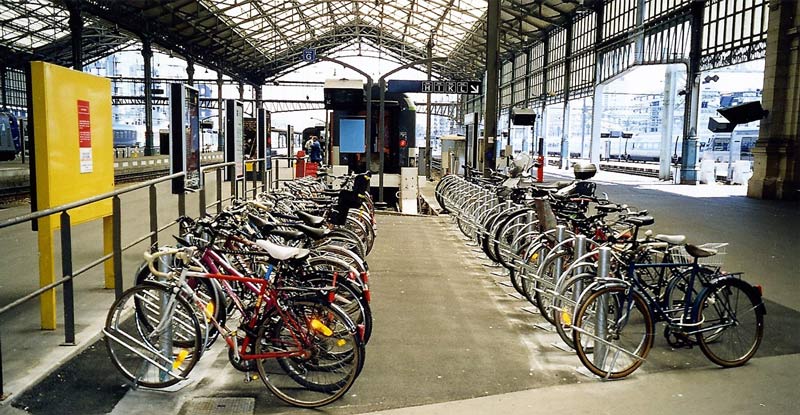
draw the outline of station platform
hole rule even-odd
[[[668,184],[649,178],[597,172],[598,192],[607,192],[611,200],[649,210],[656,219],[654,232],[687,234],[690,242],[730,242],[725,269],[744,271],[748,281],[763,285],[767,308],[765,337],[757,356],[742,368],[722,370],[706,360],[699,349],[671,350],[660,335],[646,364],[625,380],[607,382],[585,375],[575,354],[558,347],[558,334],[542,328],[543,317],[530,311],[530,304],[520,298],[482,254],[470,247],[448,216],[378,215],[378,239],[369,258],[374,326],[363,372],[347,396],[317,412],[332,414],[526,414],[551,411],[586,414],[635,412],[640,414],[687,413],[796,414],[796,380],[800,365],[800,292],[796,282],[796,270],[800,268],[800,211],[796,203],[748,199],[742,186],[684,186]],[[225,349],[218,342],[200,362],[188,381],[179,391],[130,390],[109,360],[99,332],[114,293],[101,289],[102,277],[87,275],[77,288],[78,346],[58,346],[60,331],[38,331],[38,304],[29,304],[0,320],[6,393],[13,395],[0,404],[0,414],[127,414],[150,413],[208,414],[297,414],[309,411],[284,406],[259,382],[243,383],[244,375],[229,366]],[[36,238],[27,228],[0,235],[0,245],[7,252]],[[124,229],[139,227],[135,213],[145,203],[133,196],[123,201]],[[98,230],[82,225],[77,244],[88,251],[100,244]],[[0,280],[0,306],[13,296],[19,283],[7,272]],[[124,255],[125,282],[130,285],[133,268],[139,264],[144,245]],[[29,270],[33,252],[7,260],[7,270]],[[546,178],[571,177],[571,173],[548,167]],[[19,207],[0,211],[0,220],[25,211]],[[162,218],[174,217],[175,206],[164,202]],[[421,191],[431,200],[435,183],[426,182]],[[168,186],[162,188],[165,200]]]

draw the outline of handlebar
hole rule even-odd
[[[196,248],[194,247],[186,247],[182,248],[162,248],[158,251],[152,254],[146,251],[144,254],[144,258],[147,263],[149,269],[152,274],[158,277],[167,279],[171,277],[169,272],[165,273],[157,270],[154,265],[154,261],[165,255],[173,255],[185,265],[189,264]]]

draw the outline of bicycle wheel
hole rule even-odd
[[[551,304],[553,299],[552,291],[555,287],[556,282],[563,272],[573,260],[572,251],[562,251],[550,257],[549,253],[539,269],[538,278],[535,282],[535,289],[528,288],[527,292],[533,295],[533,302],[547,321],[555,326],[557,324],[553,317]]]
[[[232,311],[232,307],[229,308],[227,304],[227,296],[218,285],[213,280],[202,278],[188,278],[186,282],[194,291],[198,298],[203,303],[203,310],[209,311],[221,326],[225,324],[228,312]],[[214,325],[208,323],[209,319],[204,317],[203,312],[198,315],[206,342],[205,347],[208,348],[216,341],[220,334]],[[147,266],[143,266],[138,270],[135,280],[135,284],[138,285],[146,281],[151,281],[159,283],[158,279],[152,274]],[[140,317],[140,323],[148,330],[152,330],[153,326],[149,326],[148,320]],[[187,302],[192,303],[192,299],[187,296],[183,293],[182,295]],[[176,346],[184,347],[179,341],[176,341]],[[138,314],[140,309],[136,308]]]
[[[598,289],[580,303],[575,315],[573,325],[573,342],[580,361],[593,374],[606,379],[617,379],[627,376],[636,370],[644,361],[652,347],[654,328],[649,309],[641,295],[623,286],[611,286]]]
[[[324,406],[342,397],[350,388],[361,371],[364,361],[364,347],[351,320],[338,307],[316,300],[291,300],[287,306],[287,310],[266,319],[259,330],[255,354],[276,353],[298,353],[297,357],[282,357],[271,359],[260,359],[256,361],[259,373],[264,383],[276,397],[292,405],[308,408]]]
[[[109,311],[103,331],[106,337],[106,346],[112,361],[122,374],[135,385],[156,388],[168,387],[184,379],[193,368],[204,350],[201,326],[194,308],[183,298],[175,295],[170,287],[148,281],[129,289],[114,303]]]
[[[700,323],[696,339],[703,353],[714,363],[723,367],[736,367],[745,364],[757,351],[763,338],[764,326],[764,309],[761,297],[752,286],[742,280],[731,279],[712,285],[703,291],[694,306],[693,320]]]

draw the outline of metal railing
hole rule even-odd
[[[180,172],[82,200],[8,219],[0,223],[0,229],[6,228],[60,213],[62,275],[59,280],[41,287],[32,292],[5,305],[0,308],[1,315],[62,285],[65,345],[75,345],[75,315],[73,279],[102,264],[111,259],[113,264],[115,298],[119,298],[123,291],[122,253],[149,238],[151,247],[157,245],[159,233],[178,223],[174,220],[162,226],[158,227],[158,197],[156,185],[185,175]],[[112,199],[111,235],[112,243],[112,252],[96,259],[78,269],[74,269],[72,246],[72,226],[69,210],[107,199]],[[122,243],[121,208],[120,195],[130,193],[148,187],[149,213],[149,231],[123,247]],[[228,197],[223,198],[223,171],[236,164],[232,162],[209,165],[201,168],[201,175],[216,171],[216,197],[212,203],[207,204],[207,187],[203,186],[199,192],[199,213],[204,216],[209,208],[215,206],[218,214],[222,209],[223,203],[237,197],[247,198],[247,176],[240,177],[230,182],[230,192]],[[259,190],[266,191],[270,189],[269,170],[265,169],[265,159],[247,160],[252,166],[252,186],[251,191],[254,198]],[[3,388],[3,367],[2,342],[0,342],[0,402],[7,398]],[[178,201],[178,215],[183,216],[186,212],[186,202],[185,193],[176,194]],[[257,176],[261,176],[261,184],[257,180]]]

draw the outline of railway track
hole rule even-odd
[[[159,170],[155,170],[130,173],[115,174],[115,184],[134,183],[153,179],[164,176],[169,174],[169,169],[163,169]],[[15,186],[13,187],[0,188],[0,206],[5,206],[16,202],[20,202],[30,198],[30,190],[29,186]]]

